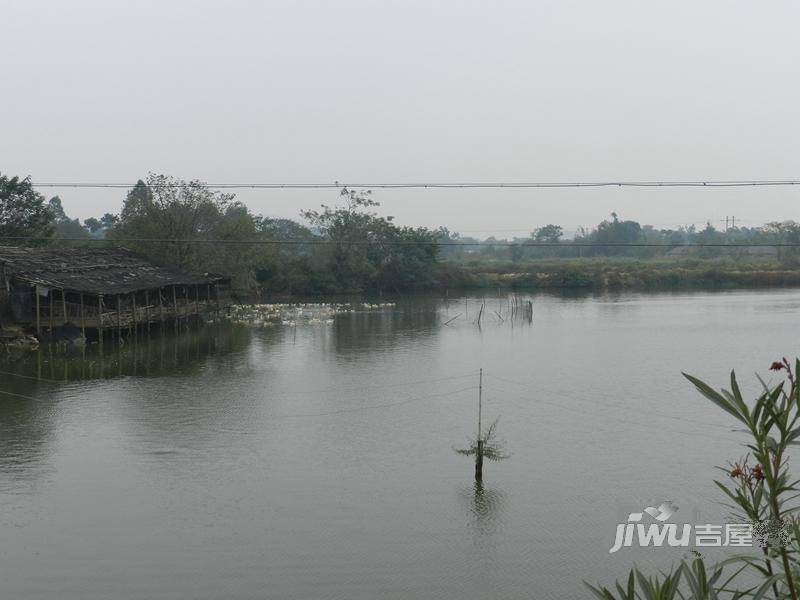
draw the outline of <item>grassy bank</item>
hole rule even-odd
[[[671,289],[693,287],[777,287],[800,286],[800,266],[774,260],[754,260],[750,261],[723,259],[715,260],[689,259],[658,259],[644,260],[620,258],[595,258],[591,259],[550,259],[521,263],[499,261],[443,262],[437,274],[437,287],[453,289],[471,289],[504,287],[526,289]]]

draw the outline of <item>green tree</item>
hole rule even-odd
[[[22,237],[43,238],[49,238],[53,232],[52,220],[53,216],[42,195],[35,191],[30,178],[8,177],[0,174],[0,239],[1,243],[19,245],[43,243],[37,240],[9,239]]]
[[[386,289],[397,291],[405,289],[426,288],[434,283],[433,267],[437,261],[438,248],[436,232],[424,228],[398,227],[390,224],[382,233],[380,240],[372,249],[371,258],[377,265],[378,276],[376,281],[378,289]]]
[[[308,210],[302,211],[301,215],[313,226],[330,245],[324,248],[324,259],[331,277],[339,291],[358,292],[371,287],[375,280],[378,271],[370,257],[370,250],[367,245],[376,241],[377,229],[382,229],[381,219],[367,209],[380,205],[371,198],[371,191],[360,192],[343,188],[340,192],[340,197],[346,201],[344,207],[333,207],[322,205],[322,211]]]
[[[597,251],[603,254],[615,255],[626,254],[635,254],[628,249],[615,247],[615,246],[635,243],[641,240],[642,234],[642,229],[640,224],[635,221],[620,221],[616,212],[612,212],[612,221],[605,220],[599,224],[596,230],[592,236],[592,242],[598,245]]]
[[[152,190],[143,180],[139,179],[131,190],[127,194],[120,217],[122,221],[130,222],[142,216],[146,216],[153,206],[154,196]],[[185,183],[161,176],[156,176],[164,179],[154,183],[161,187],[166,186],[179,185]],[[149,180],[153,178],[152,174]]]
[[[83,226],[92,236],[99,237],[103,237],[106,231],[111,229],[116,225],[119,220],[119,217],[110,213],[106,213],[99,219],[92,217],[84,220]]]
[[[48,207],[52,215],[52,219],[56,222],[60,222],[68,220],[68,218],[63,208],[61,200],[59,196],[53,196],[48,202]]]
[[[327,244],[315,246],[315,261],[323,268],[325,280],[321,285],[330,291],[349,292],[390,289],[394,290],[431,285],[433,275],[433,267],[437,260],[438,244],[441,234],[424,228],[397,227],[387,218],[380,217],[370,210],[380,204],[371,198],[371,191],[361,192],[344,188],[339,192],[344,201],[344,206],[334,207],[323,205],[321,211],[307,210],[301,213]]]
[[[105,213],[100,220],[101,226],[105,228],[110,229],[114,227],[119,221],[119,217],[110,213]]]
[[[90,236],[85,227],[83,227],[78,219],[70,219],[65,212],[63,208],[62,202],[59,196],[54,196],[48,202],[48,206],[53,217],[54,238],[71,240],[80,239],[88,239]]]
[[[190,271],[224,273],[233,277],[235,286],[241,289],[250,287],[253,282],[253,249],[247,244],[234,243],[252,239],[256,231],[253,218],[242,204],[234,201],[234,195],[215,192],[199,181],[185,181],[164,175],[149,174],[146,183],[140,180],[127,194],[119,219],[114,225],[108,237],[128,240],[125,245],[164,265]],[[106,214],[101,221],[110,222]]]
[[[257,233],[268,243],[261,247],[257,261],[256,276],[258,282],[265,290],[293,294],[309,294],[322,291],[317,273],[323,273],[322,269],[316,272],[311,263],[312,242],[317,238],[309,228],[290,219],[259,216],[255,218]]]
[[[549,224],[536,229],[532,233],[532,237],[536,242],[545,243],[558,243],[563,235],[563,229],[560,225]]]
[[[95,233],[101,229],[102,227],[101,221],[94,217],[89,218],[84,220],[84,227],[91,233]]]
[[[312,231],[307,227],[290,219],[282,218],[273,218],[260,216],[255,218],[257,230],[271,240],[277,240],[298,242],[303,241],[310,241],[315,237]]]
[[[785,221],[767,223],[763,229],[765,234],[771,238],[776,242],[782,244],[791,244],[791,246],[778,247],[778,257],[786,263],[795,264],[800,261],[800,224],[794,221]]]

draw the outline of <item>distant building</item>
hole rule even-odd
[[[38,335],[52,333],[53,329],[70,323],[101,338],[104,332],[130,331],[153,324],[169,324],[198,319],[207,314],[219,311],[224,305],[229,278],[208,274],[190,274],[159,266],[132,252],[122,249],[74,248],[28,248],[0,246],[0,325],[11,323],[31,327]]]

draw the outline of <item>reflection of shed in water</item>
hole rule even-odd
[[[0,321],[10,322],[35,328],[37,335],[68,323],[102,336],[103,331],[131,329],[156,323],[175,323],[179,320],[195,319],[221,309],[230,279],[209,274],[191,274],[155,265],[139,255],[124,249],[64,248],[24,248],[0,246]]]

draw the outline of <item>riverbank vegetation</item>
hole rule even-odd
[[[648,259],[599,257],[580,259],[553,259],[533,260],[514,264],[506,261],[489,262],[473,261],[466,263],[445,263],[441,272],[441,281],[448,288],[472,289],[502,287],[521,289],[574,289],[599,290],[638,289],[642,290],[675,289],[697,287],[711,288],[800,286],[800,267],[772,258],[733,257],[712,258],[673,258],[669,257]]]
[[[379,204],[370,193],[340,188],[337,204],[302,211],[298,220],[254,214],[232,194],[215,191],[198,181],[187,181],[152,173],[128,190],[119,214],[108,213],[81,221],[67,216],[58,195],[47,200],[35,190],[32,180],[0,175],[0,236],[2,243],[18,245],[116,243],[146,255],[156,263],[180,269],[232,275],[235,288],[245,295],[265,293],[288,296],[506,287],[524,289],[660,289],[703,286],[723,287],[800,285],[800,224],[791,221],[770,223],[757,227],[729,227],[720,232],[710,224],[698,230],[693,226],[663,229],[620,218],[615,212],[592,229],[581,229],[568,240],[558,224],[532,225],[530,235],[507,240],[466,238],[448,229],[400,226],[392,218],[377,215]]]

